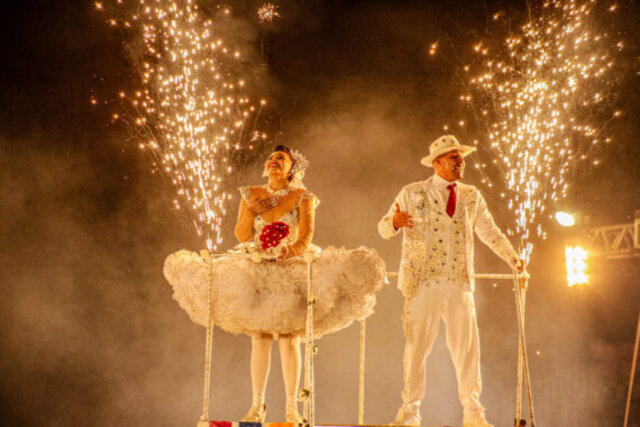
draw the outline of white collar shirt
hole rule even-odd
[[[446,196],[443,201],[445,206],[448,199],[449,191],[447,187],[452,184],[455,184],[455,182],[451,182],[441,177],[437,174],[434,174],[432,182],[434,186],[438,191],[441,196]],[[459,195],[459,190],[457,184],[454,188],[456,195]]]
[[[464,283],[458,283],[461,279],[456,277],[452,253],[453,247],[453,235],[452,218],[445,214],[445,220],[443,226],[446,236],[449,236],[445,240],[446,250],[449,255],[443,274],[440,278],[441,283],[435,283],[431,280],[423,283],[423,285],[434,286],[438,289],[442,287],[447,290],[456,289],[464,285]],[[447,187],[456,182],[451,182],[441,177],[437,173],[433,175],[432,183],[438,195],[443,206],[447,206],[450,191]],[[456,212],[462,204],[461,196],[459,188],[456,184],[454,191],[457,197]]]

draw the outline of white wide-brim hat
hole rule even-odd
[[[460,144],[460,142],[452,135],[443,135],[431,143],[429,149],[429,154],[421,159],[421,164],[428,167],[433,167],[433,161],[438,157],[450,151],[456,150],[460,152],[463,157],[465,157],[475,151],[475,147]]]

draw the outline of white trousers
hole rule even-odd
[[[433,287],[422,286],[416,296],[406,301],[403,319],[406,340],[404,358],[404,386],[402,394],[403,404],[402,410],[406,417],[419,415],[420,404],[425,394],[426,360],[431,351],[438,334],[441,318],[445,324],[447,346],[450,352],[457,376],[459,398],[466,416],[484,412],[485,408],[479,402],[482,386],[479,360],[480,356],[479,341],[473,292],[461,290],[454,286],[440,285]]]

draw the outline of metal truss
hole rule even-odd
[[[588,229],[586,234],[587,242],[586,246],[592,256],[604,257],[608,259],[638,257],[640,257],[640,210],[636,210],[634,222],[630,223],[599,227],[593,227]]]

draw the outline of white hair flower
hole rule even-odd
[[[296,150],[291,150],[291,156],[293,160],[293,166],[291,170],[291,174],[299,174],[299,179],[303,178],[306,170],[310,164],[307,158],[300,152]]]

